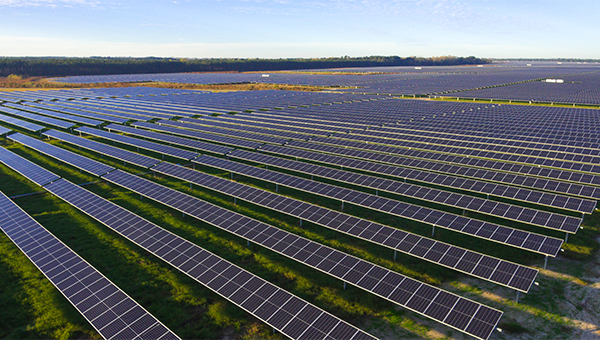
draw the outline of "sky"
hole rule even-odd
[[[600,19],[600,0],[479,0],[475,1],[435,0],[218,0],[123,0],[107,1],[85,0],[0,0],[0,56],[78,56],[209,58],[314,58],[323,57],[387,55],[431,57],[448,55],[493,58],[600,58]]]

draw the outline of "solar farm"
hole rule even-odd
[[[0,230],[1,299],[0,334],[9,338],[180,339],[564,339],[600,337],[600,224],[597,203],[600,197],[600,65],[541,63],[530,66],[516,63],[511,65],[415,68],[403,67],[369,68],[269,74],[159,74],[69,77],[55,80],[71,83],[86,83],[155,81],[196,84],[264,83],[322,86],[321,92],[275,90],[218,92],[139,87],[0,92]]]

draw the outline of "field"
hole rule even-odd
[[[401,274],[502,311],[504,315],[489,339],[600,339],[600,215],[597,210],[584,218],[581,231],[570,235],[557,258],[550,258],[545,270],[543,255],[436,227],[433,237],[429,225],[379,212],[354,204],[341,205],[339,201],[210,167],[195,165],[196,170],[209,174],[410,232],[539,270],[536,283],[527,294],[520,293],[517,303],[515,290],[482,280],[407,254],[394,252],[388,248],[311,223],[299,223],[299,219],[217,192],[152,172],[68,143],[43,139],[48,143],[142,177],[343,252]],[[143,249],[39,187],[6,166],[0,164],[0,191],[12,198],[16,204],[119,287],[180,337],[186,339],[285,339],[284,335]],[[354,286],[263,247],[146,198],[2,137],[3,147],[119,205],[264,279],[380,339],[468,339],[472,337]],[[0,234],[0,286],[0,338],[23,339],[100,339],[100,335],[24,255],[5,234]],[[59,88],[79,88],[128,87],[124,93],[154,93],[152,88],[167,88],[174,92],[186,90],[210,90],[231,108],[221,108],[215,101],[213,119],[241,116],[226,114],[227,110],[238,112],[243,105],[251,106],[241,95],[245,90],[273,101],[257,102],[256,107],[274,107],[282,94],[271,90],[290,90],[289,94],[312,101],[312,111],[332,107],[325,96],[354,96],[355,103],[342,104],[351,111],[366,101],[367,95],[320,93],[318,84],[234,84],[218,85],[153,82],[145,83],[123,83],[86,85],[64,84]],[[406,196],[380,192],[379,196],[561,239],[565,233],[429,202],[423,202]],[[117,143],[119,148],[191,168],[192,164],[170,156]],[[12,80],[6,87],[39,88],[58,85],[39,79]],[[521,206],[580,218],[580,213],[521,202]],[[431,106],[452,100],[409,100],[386,96],[379,108],[390,102],[423,102]],[[374,190],[329,179],[316,179],[320,182],[369,193]],[[408,181],[422,186],[464,194],[469,191]],[[41,135],[4,123],[0,123],[14,131],[37,138]],[[595,119],[596,109],[574,109],[577,114]],[[275,170],[307,179],[312,176],[284,169]],[[458,105],[485,105],[481,102],[454,101]],[[87,136],[91,139],[111,146],[109,140]],[[287,105],[301,110],[300,100]],[[508,199],[496,198],[500,202],[514,202]],[[365,171],[351,170],[359,174],[369,174]],[[428,112],[424,118],[434,121]],[[182,101],[179,106],[192,105]],[[471,195],[486,198],[482,194]]]

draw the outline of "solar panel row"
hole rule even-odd
[[[84,317],[105,339],[179,339],[176,335],[161,323],[153,316],[99,272],[33,219],[0,191],[0,228]],[[65,181],[61,178],[58,182]]]
[[[237,125],[222,123],[214,119],[200,119],[182,118],[177,121],[180,122],[196,125],[202,127],[207,126],[205,127],[213,128],[217,131],[221,131],[221,129],[227,129],[252,133],[263,135],[275,136],[281,138],[287,139],[306,140],[316,133],[295,131],[282,131],[282,129],[272,129],[265,126],[255,127],[256,126]],[[326,136],[329,134],[320,133],[317,135]]]
[[[51,184],[46,187],[49,191],[148,251],[240,307],[293,339],[315,338],[332,339],[374,339],[372,336],[348,324],[254,275],[178,236],[82,188],[64,180],[60,180]],[[118,170],[108,176],[113,181],[129,176],[140,179]]]
[[[39,186],[43,186],[60,178],[60,177],[45,169],[40,167],[28,160],[4,148],[0,148],[0,160],[3,164],[22,175]]]
[[[6,113],[30,120],[48,125],[57,127],[65,129],[69,129],[77,124],[67,122],[65,121],[27,112],[6,107],[0,106],[0,112]]]
[[[62,120],[93,126],[97,126],[103,123],[103,121],[96,120],[57,112],[39,108],[28,105],[15,105],[5,104],[5,106],[20,110],[24,110],[36,113],[41,115],[48,116],[55,118],[58,118]]]
[[[224,154],[230,152],[233,148],[194,140],[191,140],[187,138],[183,138],[161,133],[153,132],[142,129],[133,128],[119,125],[111,124],[106,129],[120,132],[145,138],[151,139],[170,144],[191,148],[197,151],[205,151],[220,154]],[[142,123],[146,125],[150,123]]]
[[[546,139],[544,143],[540,142],[530,142],[510,139],[506,139],[508,136],[501,138],[491,136],[481,137],[473,136],[468,133],[462,135],[454,133],[426,131],[421,131],[399,127],[374,127],[367,130],[355,130],[350,133],[365,136],[395,139],[410,138],[414,140],[429,142],[434,142],[439,139],[453,143],[459,143],[454,145],[470,148],[484,148],[490,150],[505,152],[511,152],[511,148],[518,148],[530,150],[543,150],[559,152],[567,154],[600,155],[600,145],[594,143],[595,145],[590,144],[585,147],[580,147],[565,145],[563,140],[555,139]]]
[[[36,139],[19,133],[8,135],[9,140],[20,143],[48,156],[55,158],[63,162],[73,166],[79,169],[90,173],[97,176],[103,175],[115,169],[102,163],[101,163],[79,155]]]
[[[103,130],[84,127],[82,127],[75,130],[77,132],[105,139],[127,145],[133,146],[137,148],[157,152],[161,154],[170,156],[181,159],[188,160],[196,156],[197,153],[161,144],[130,137],[108,132]]]
[[[407,157],[428,159],[450,163],[454,163],[476,167],[500,170],[517,173],[580,183],[587,183],[598,176],[593,174],[600,173],[600,165],[596,165],[568,162],[557,160],[541,159],[524,159],[524,157],[505,154],[503,156],[487,155],[476,150],[458,155],[454,154],[452,150],[443,150],[444,147],[430,147],[427,152],[418,149],[426,149],[419,146],[411,146],[416,150],[383,145],[379,145],[362,142],[330,138],[314,137],[311,142],[345,147]]]
[[[312,143],[292,141],[285,145],[287,146],[306,150],[324,152],[349,157],[414,168],[434,171],[448,174],[500,183],[565,194],[598,200],[600,197],[600,188],[587,185],[583,185],[563,182],[558,180],[530,177],[524,174],[501,172],[504,170],[510,170],[513,166],[505,167],[498,163],[500,171],[472,168],[451,163],[446,164],[420,159],[415,159],[366,151]],[[555,170],[550,171],[560,173],[562,171]],[[547,171],[541,171],[542,175]]]
[[[596,201],[566,196],[520,188],[463,178],[395,166],[326,154],[301,150],[284,146],[264,145],[258,151],[317,162],[346,169],[352,169],[371,173],[416,181],[445,187],[459,189],[499,197],[546,206],[589,214],[593,212],[596,206]]]
[[[288,139],[286,138],[273,137],[265,135],[261,135],[254,133],[250,133],[232,130],[223,129],[215,128],[193,124],[186,123],[182,123],[177,121],[166,120],[162,120],[157,123],[162,125],[166,125],[174,127],[184,128],[186,129],[219,135],[223,135],[229,137],[235,137],[248,140],[266,143],[278,144],[280,145],[286,143]]]
[[[581,163],[591,165],[600,163],[600,158],[595,156],[551,151],[527,149],[512,147],[503,147],[481,143],[462,142],[445,140],[438,138],[420,137],[404,138],[376,137],[360,135],[350,133],[345,135],[337,134],[332,135],[331,138],[372,144],[389,146],[444,153],[456,155],[498,160],[513,163],[517,163],[537,165],[568,169],[573,169],[577,165],[573,163]],[[390,153],[398,150],[382,148],[382,152],[390,150]]]
[[[2,114],[0,114],[0,121],[8,124],[22,128],[29,131],[36,132],[37,132],[44,129],[44,126],[39,125],[25,121],[15,118]],[[1,106],[0,108],[0,112],[3,112]]]
[[[163,162],[151,168],[153,171],[190,182],[249,202],[335,230],[423,259],[487,280],[525,292],[529,290],[537,274],[537,270],[494,258],[414,234],[345,214],[287,197],[189,169],[178,165]]]
[[[123,123],[127,122],[129,120],[126,119],[99,114],[78,110],[66,108],[55,104],[55,102],[46,103],[42,102],[34,102],[36,103],[27,102],[25,105],[42,109],[51,110],[57,111],[73,115],[99,120],[104,122]]]
[[[293,339],[317,338],[332,339],[374,339],[373,337],[242,269],[161,228],[142,218],[64,179],[59,179],[45,186],[45,189],[122,235],[196,280],[259,318]],[[90,281],[91,286],[71,291],[79,300],[70,299],[79,310],[82,306],[89,309],[81,312],[104,335],[117,332],[117,336],[105,338],[126,339],[168,339],[177,337],[162,325],[152,321],[148,316],[140,315],[139,308],[133,309],[130,301],[115,300],[118,295],[104,286],[98,285],[98,281]],[[103,304],[96,297],[89,294],[96,294],[93,288],[100,292],[106,292],[107,301],[119,306],[107,311],[105,305],[99,306],[94,303]],[[40,173],[46,170],[32,163],[21,165],[30,167],[25,173]],[[0,225],[7,224],[1,215],[2,205],[0,196]],[[62,267],[62,257],[58,257],[53,263]],[[61,276],[61,284],[68,281],[63,273],[58,272]],[[80,264],[66,259],[66,263],[75,267]],[[120,309],[126,307],[132,309],[123,309],[123,317],[118,314]],[[9,218],[19,219],[16,214],[10,214]],[[28,161],[15,155],[22,162]],[[0,159],[4,161],[4,152]],[[82,302],[81,306],[76,303]]]
[[[55,130],[50,130],[43,132],[43,136],[51,137],[68,143],[77,146],[105,155],[112,157],[121,161],[136,165],[141,167],[148,168],[159,162],[159,160],[131,152],[115,147],[66,133]]]
[[[142,123],[131,124],[136,127],[141,127],[147,129],[154,130],[187,137],[219,143],[240,147],[255,149],[259,147],[262,143],[239,139],[194,131],[186,129],[178,128],[162,125],[162,121],[157,121],[156,124],[142,122]]]
[[[192,160],[196,163],[240,174],[269,182],[273,182],[299,190],[357,205],[396,216],[413,220],[435,226],[452,230],[469,235],[551,256],[556,256],[562,244],[562,240],[498,225],[428,208],[389,199],[323,183],[316,182],[293,176],[204,155]],[[249,157],[245,159],[252,161]]]
[[[107,181],[121,186],[217,227],[254,242],[283,255],[305,264],[421,314],[481,339],[487,339],[500,319],[502,312],[446,292],[373,264],[268,225],[177,191],[121,171],[117,170],[102,177]]]
[[[392,180],[355,173],[271,156],[238,150],[227,155],[234,158],[251,159],[256,162],[298,172],[329,179],[349,184],[370,188],[421,200],[472,211],[551,229],[574,233],[579,229],[582,219],[508,204],[421,186],[399,182]]]

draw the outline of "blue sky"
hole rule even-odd
[[[549,58],[557,57],[600,58],[600,46],[597,39],[600,35],[600,0],[489,0],[467,1],[443,0],[324,0],[317,1],[269,0],[149,0],[145,1],[45,0],[0,0],[0,56],[144,56],[201,58],[210,57],[269,58],[385,55],[428,56],[454,55],[459,56]]]

